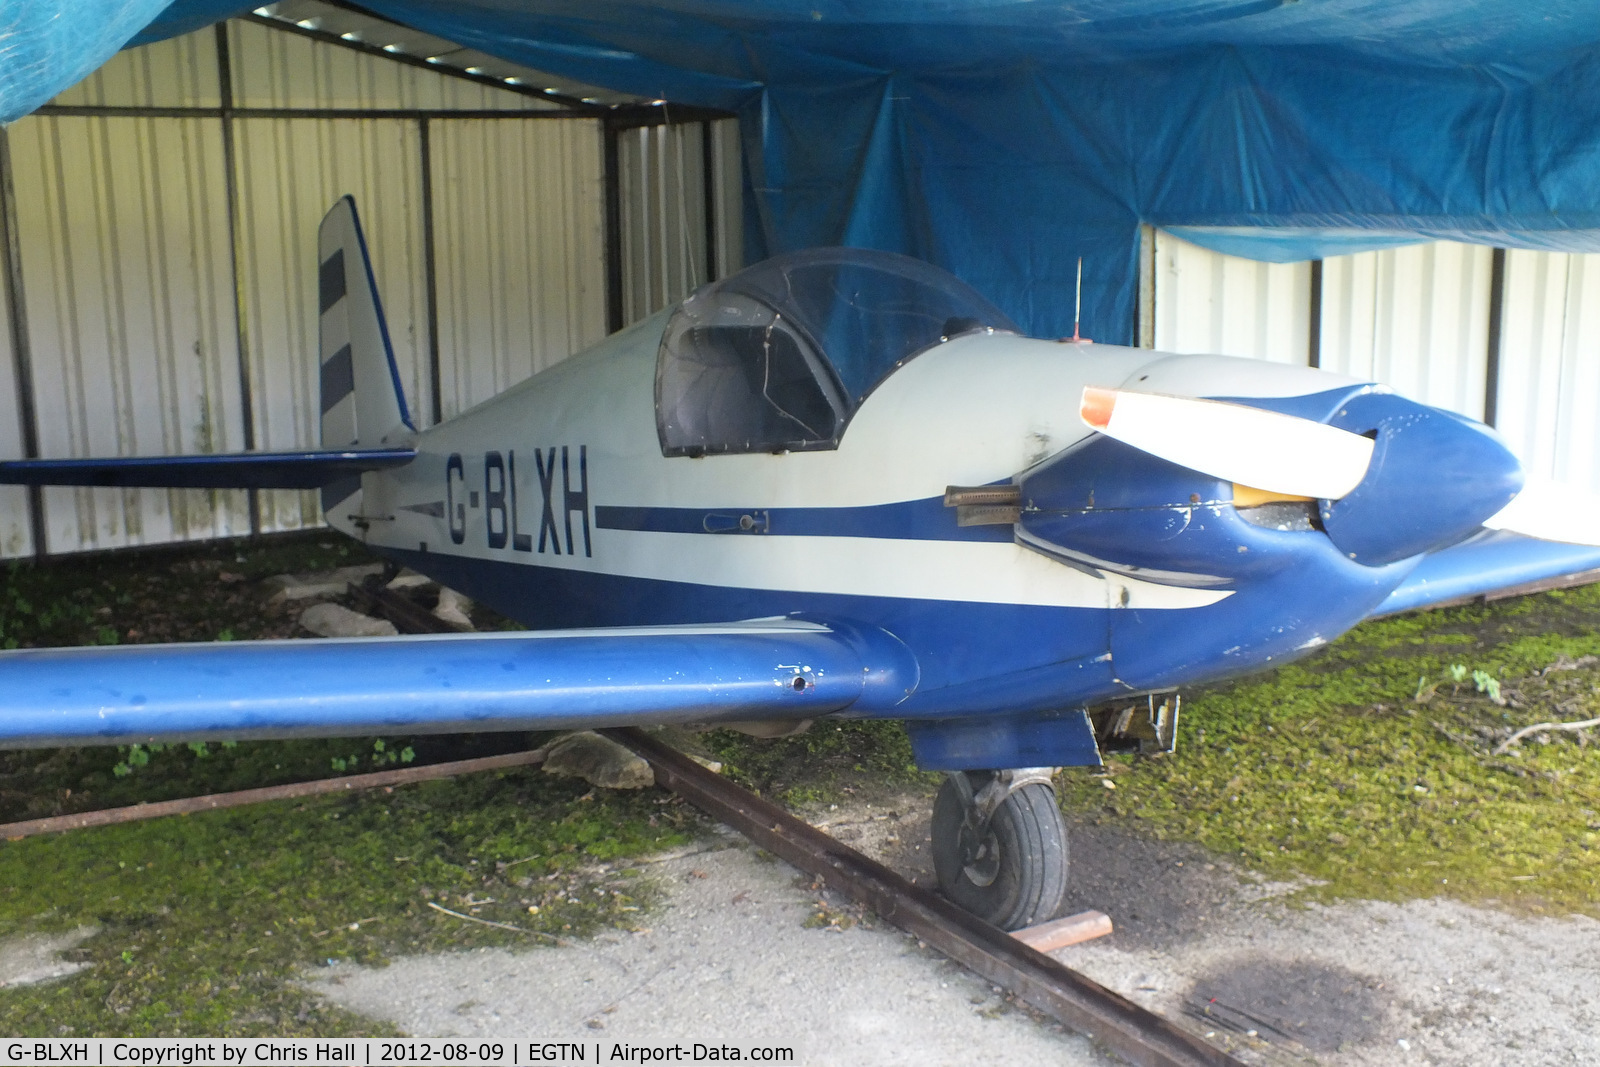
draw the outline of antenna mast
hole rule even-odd
[[[1083,265],[1082,255],[1077,260],[1077,274],[1075,300],[1074,333],[1071,338],[1064,339],[1073,343],[1092,343],[1091,339],[1080,336],[1081,300]]]

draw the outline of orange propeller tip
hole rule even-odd
[[[1098,430],[1103,430],[1109,425],[1116,402],[1117,396],[1116,391],[1097,387],[1084,387],[1080,408],[1080,417],[1090,426]]]

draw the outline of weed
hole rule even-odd
[[[1483,670],[1476,670],[1471,673],[1477,691],[1486,694],[1493,704],[1504,706],[1507,702],[1501,697],[1499,681]]]

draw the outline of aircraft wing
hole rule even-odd
[[[1466,597],[1478,596],[1564,575],[1577,575],[1600,567],[1600,548],[1542,540],[1503,531],[1486,531],[1458,544],[1427,555],[1406,580],[1369,614],[1369,618],[1432,606]]]
[[[887,711],[917,686],[916,661],[899,641],[880,629],[782,618],[716,625],[333,639],[0,651],[0,748],[165,741],[580,728],[675,722],[804,719],[850,709]]]
[[[0,484],[223,489],[315,489],[367,471],[402,466],[415,458],[411,448],[383,448],[379,449],[319,450],[194,455],[0,461]]]

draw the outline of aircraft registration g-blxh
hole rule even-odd
[[[1066,840],[1049,770],[1098,763],[1102,745],[1172,746],[1179,686],[1241,674],[1306,654],[1367,616],[1599,565],[1596,550],[1484,530],[1485,524],[1590,545],[1597,526],[1565,496],[1524,488],[1521,466],[1487,427],[1364,381],[1257,361],[1025,338],[990,302],[944,271],[899,255],[834,247],[775,257],[723,280],[447,422],[418,432],[408,416],[353,201],[334,206],[320,229],[322,451],[290,453],[0,463],[0,482],[121,486],[320,487],[327,521],[395,563],[411,566],[536,629],[518,633],[17,651],[0,654],[0,744],[13,746],[726,721],[778,734],[825,715],[903,719],[921,767],[951,772],[935,803],[934,854],[942,887],[958,903],[1008,929],[1049,918],[1066,888]]]

